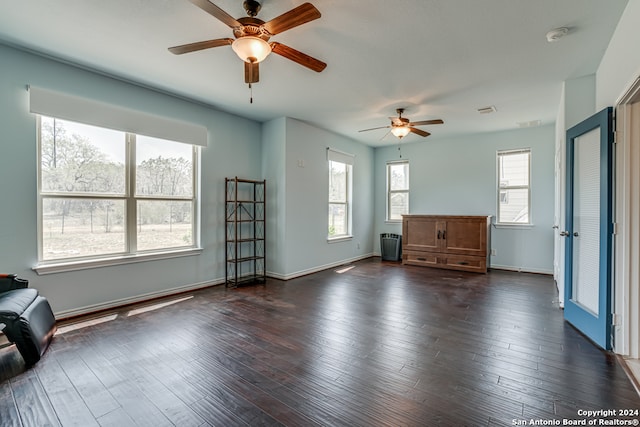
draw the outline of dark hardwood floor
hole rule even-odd
[[[493,270],[486,275],[404,266],[374,258],[355,263],[348,271],[329,270],[289,281],[268,280],[267,284],[228,290],[217,287],[101,314],[102,318],[85,318],[63,323],[49,350],[36,366],[26,371],[14,345],[0,348],[0,426],[266,426],[504,426],[533,421],[596,420],[579,414],[578,410],[640,410],[640,399],[613,354],[601,351],[563,320],[552,277]],[[80,328],[78,322],[88,320],[93,325]],[[606,420],[640,418],[614,416]]]

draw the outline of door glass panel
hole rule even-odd
[[[600,128],[597,128],[575,139],[573,164],[574,168],[573,211],[573,228],[572,232],[573,246],[572,300],[597,316],[598,312],[599,295],[600,211]]]

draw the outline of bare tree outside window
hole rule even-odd
[[[108,255],[129,253],[134,247],[136,251],[168,249],[193,246],[194,164],[194,149],[191,145],[145,137],[53,118],[40,117],[39,138],[40,168],[40,217],[41,261],[98,257]],[[136,164],[128,169],[127,140],[136,147]],[[135,211],[140,228],[130,226],[126,215]],[[131,195],[126,185],[136,180],[136,193]],[[127,171],[133,174],[127,179]]]

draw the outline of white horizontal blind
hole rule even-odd
[[[578,234],[572,235],[573,243],[573,294],[572,299],[596,315],[599,315],[600,251],[600,128],[597,128],[575,139],[574,145],[573,231]]]
[[[71,95],[61,93],[31,86],[29,90],[30,100],[30,112],[56,118],[63,119],[106,128],[201,146],[207,146],[208,135],[206,127],[199,125],[146,113]]]
[[[343,152],[327,147],[327,161],[334,161],[342,163],[349,165],[354,165],[354,155]]]

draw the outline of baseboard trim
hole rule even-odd
[[[493,270],[500,270],[518,272],[527,273],[540,274],[549,275],[553,275],[553,270],[525,268],[509,266],[494,265],[492,264],[488,267]]]
[[[362,255],[355,257],[338,261],[307,269],[287,274],[281,274],[274,272],[267,272],[267,277],[275,278],[281,280],[289,280],[318,272],[347,264],[361,260],[373,257],[373,253],[367,253],[369,254]]]
[[[135,296],[87,306],[69,310],[64,310],[53,314],[58,321],[80,316],[117,308],[128,305],[147,301],[155,299],[202,289],[226,283],[224,279],[215,279],[217,280],[203,282],[181,286],[160,291],[143,294]]]

